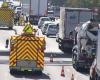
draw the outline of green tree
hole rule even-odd
[[[74,7],[82,7],[89,8],[96,7],[100,6],[100,0],[67,0],[67,6]]]
[[[66,0],[51,0],[52,5],[56,6],[60,6],[60,7],[65,5]]]

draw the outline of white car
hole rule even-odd
[[[48,17],[41,17],[39,20],[38,24],[38,28],[42,28],[43,23],[46,21],[50,21],[52,20]]]
[[[52,36],[56,36],[57,32],[58,34],[58,29],[59,29],[57,25],[53,23],[54,24],[48,24],[48,27],[46,31],[46,35],[47,37]]]
[[[41,30],[43,34],[45,34],[48,27],[48,24],[52,24],[54,22],[52,21],[45,21],[43,25]]]

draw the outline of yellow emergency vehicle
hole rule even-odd
[[[8,5],[8,3],[7,2],[3,2],[2,7],[0,9],[0,27],[9,27],[7,28],[12,29],[13,28],[14,18],[14,10],[9,8]]]
[[[42,71],[44,68],[44,56],[45,42],[45,38],[43,37],[35,36],[35,33],[33,33],[33,30],[31,25],[29,24],[27,24],[23,30],[24,32],[22,35],[18,36],[12,36],[10,42],[11,49],[10,52],[9,63],[10,73],[12,73],[16,71],[30,71],[42,73]]]

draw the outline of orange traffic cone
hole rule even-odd
[[[50,58],[50,62],[53,62],[53,55],[51,54]]]
[[[65,77],[64,70],[64,66],[62,66],[61,75],[63,77]]]
[[[72,74],[71,80],[74,80],[74,75]]]

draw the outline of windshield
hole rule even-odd
[[[56,31],[57,31],[57,26],[55,25],[50,25],[49,28],[49,30]]]
[[[48,18],[44,18],[41,20],[46,21],[52,21]]]
[[[21,10],[21,8],[17,8],[17,10]]]
[[[48,14],[55,14],[53,13],[55,12],[52,11],[48,12]]]

